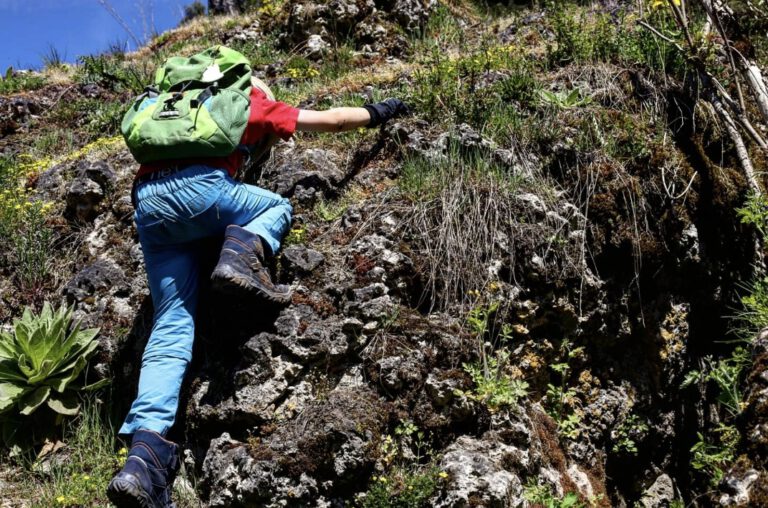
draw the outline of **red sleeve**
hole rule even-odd
[[[274,134],[285,140],[289,139],[295,131],[299,110],[283,102],[270,100],[263,92],[256,87],[252,87],[251,94],[251,104],[249,120],[242,140],[244,144],[254,144],[267,135]]]

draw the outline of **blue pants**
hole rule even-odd
[[[275,253],[279,248],[280,242],[290,225],[292,208],[287,200],[271,192],[235,181],[223,170],[200,166],[191,166],[171,176],[141,184],[135,190],[137,203],[135,218],[154,307],[154,325],[143,355],[137,396],[119,434],[131,434],[141,429],[154,431],[164,435],[174,423],[182,380],[191,358],[194,335],[194,318],[197,298],[200,258],[199,240],[213,236],[222,236],[228,225],[237,224],[262,237]]]

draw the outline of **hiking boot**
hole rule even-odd
[[[229,225],[226,230],[225,240],[223,245],[218,263],[213,272],[211,278],[214,289],[228,293],[243,291],[256,294],[272,302],[281,304],[288,303],[291,298],[291,290],[286,286],[273,284],[268,271],[264,265],[264,246],[261,237],[241,227],[234,225]]]
[[[171,499],[172,486],[177,471],[179,467],[178,446],[152,431],[139,430],[134,435],[131,447],[124,466],[111,481],[107,489],[108,499],[118,508],[176,508]]]

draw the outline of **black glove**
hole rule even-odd
[[[399,99],[393,98],[389,98],[381,102],[374,104],[368,104],[363,106],[369,113],[372,119],[366,127],[371,128],[377,127],[391,119],[405,115],[409,113],[409,108]]]

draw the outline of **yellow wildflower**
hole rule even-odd
[[[443,471],[442,471],[438,473],[438,476],[443,479],[444,479],[448,478],[449,474],[447,472]]]

